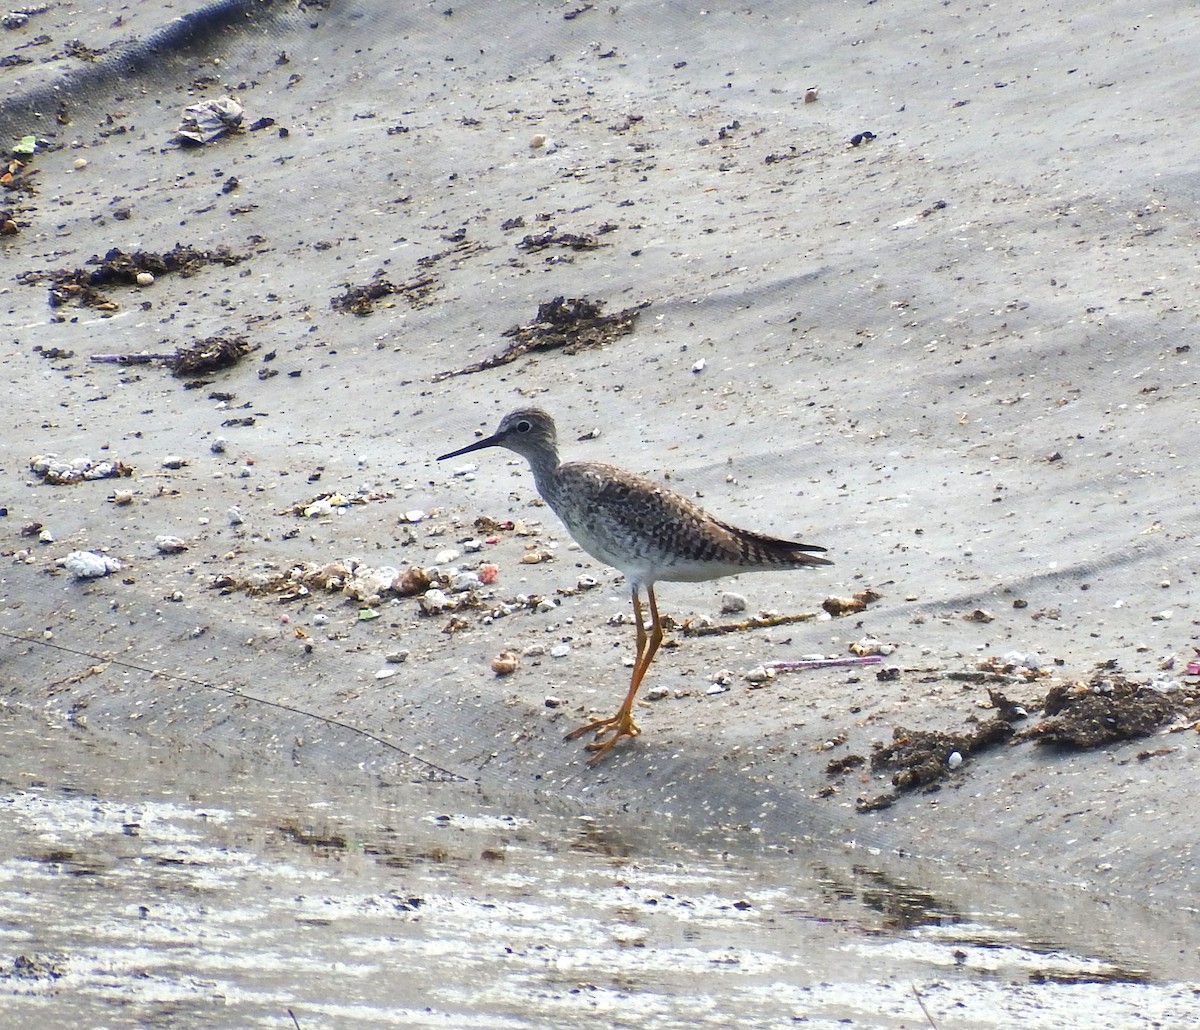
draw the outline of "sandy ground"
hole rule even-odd
[[[44,140],[0,200],[16,233],[0,236],[8,429],[0,443],[5,697],[86,724],[317,765],[333,761],[462,778],[517,796],[736,826],[776,841],[800,834],[938,859],[955,868],[1133,899],[1155,918],[1188,926],[1197,864],[1186,798],[1200,757],[1192,729],[1080,752],[1016,742],[971,758],[946,781],[867,814],[855,802],[889,791],[889,771],[825,772],[829,760],[891,741],[896,727],[962,732],[989,715],[987,684],[951,678],[989,659],[1034,655],[1048,675],[1002,688],[1023,703],[1107,669],[1162,689],[1184,686],[1197,635],[1195,253],[1200,174],[1178,111],[1196,80],[1194,14],[1170,3],[936,7],[909,1],[884,6],[828,3],[711,10],[671,3],[404,6],[340,2],[213,35],[117,75],[105,63],[179,14],[164,5],[59,5],[0,35],[5,62],[0,132]],[[668,693],[639,712],[643,735],[595,770],[562,731],[620,699],[633,639],[625,584],[574,547],[519,462],[496,450],[440,466],[433,460],[528,402],[553,412],[566,456],[610,461],[662,477],[732,522],[828,546],[833,569],[660,588],[660,604],[677,620],[720,620],[721,591],[744,593],[751,612],[817,613],[815,620],[714,636],[675,634],[646,681]],[[426,615],[416,597],[271,589],[299,565],[472,570],[486,560],[500,569],[474,608]],[[438,376],[497,355],[556,296],[591,298],[611,313],[645,303],[632,333],[572,353],[546,349],[471,375]],[[54,277],[111,251],[167,253],[178,244],[235,257],[138,285],[102,284],[99,309],[69,291],[47,304]],[[91,362],[92,354],[170,353],[213,337],[246,339],[253,352],[194,387],[162,366]],[[764,662],[838,653],[867,635],[894,646],[892,680],[863,668],[787,673],[753,689],[743,676]],[[184,106],[228,94],[244,105],[246,131],[196,149],[173,142]],[[48,486],[29,467],[41,454],[127,464],[130,477]],[[97,581],[74,580],[59,563],[79,549],[106,552],[122,567]],[[882,596],[860,614],[830,620],[820,602],[870,588]],[[337,310],[334,299],[372,282],[390,284],[365,315]],[[516,674],[499,679],[489,664],[506,647],[521,656]],[[588,238],[580,249],[532,239],[548,231]],[[158,537],[178,536],[188,549],[161,554]],[[1194,963],[1195,941],[1183,940],[1173,958]]]

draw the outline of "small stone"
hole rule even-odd
[[[805,104],[816,102],[818,99],[818,91],[816,87],[808,87],[804,93],[803,100]]]
[[[383,680],[391,678],[396,675],[396,670],[387,668],[385,668],[377,671],[375,675],[375,680]]]
[[[577,580],[577,589],[584,590],[592,589],[598,586],[598,580],[594,577],[586,574],[580,576]]]
[[[723,592],[720,596],[720,613],[724,615],[728,615],[742,612],[746,610],[748,606],[747,598],[740,594],[733,592]]]
[[[947,759],[947,765],[949,769],[954,770],[960,767],[963,763],[964,759],[960,752],[954,751],[950,753]]]
[[[188,464],[184,457],[172,455],[164,458],[161,464],[163,468],[175,470],[181,469]]]
[[[244,516],[240,508],[236,505],[231,507],[227,510],[226,515],[230,525],[235,526],[243,524],[245,520]]]
[[[556,696],[551,695],[546,697],[544,700],[544,706],[551,709],[555,709],[561,707],[563,703],[562,699]]]
[[[135,276],[136,284],[140,287],[146,287],[154,284],[155,278],[153,274],[147,271],[142,271]]]
[[[648,689],[645,695],[647,701],[659,701],[667,699],[671,695],[670,689],[660,686]]]
[[[541,644],[532,644],[523,649],[522,655],[526,657],[540,657],[546,653],[545,645]]]
[[[484,563],[479,566],[477,571],[479,582],[485,585],[493,583],[498,578],[499,568],[497,565],[490,563]]]
[[[188,546],[186,542],[177,536],[167,535],[160,535],[155,538],[155,545],[159,552],[163,554],[176,554],[187,550]]]
[[[330,622],[328,614],[323,613],[316,613],[312,618],[312,625],[315,627],[321,627],[326,625]]]
[[[73,162],[73,168],[76,170],[81,170],[87,167],[89,163],[85,158],[80,157],[75,159]]]
[[[423,510],[416,509],[405,512],[404,519],[408,522],[413,524],[421,522],[425,518],[426,514]]]
[[[77,579],[99,578],[121,569],[120,562],[108,556],[89,551],[72,551],[63,561],[63,566],[69,573]]]
[[[390,653],[384,657],[389,664],[401,664],[407,661],[411,653],[408,649],[402,649],[398,651]]]
[[[753,685],[760,685],[774,678],[774,670],[768,668],[763,665],[759,665],[750,670],[745,674],[744,679],[749,683]]]
[[[214,454],[222,454],[226,452],[228,442],[226,438],[222,437],[218,437],[210,443],[210,451]]]
[[[435,563],[439,565],[445,565],[450,564],[457,560],[461,555],[460,551],[452,549],[446,549],[439,552],[435,558]]]
[[[516,654],[507,650],[501,652],[492,658],[491,663],[491,668],[494,674],[499,677],[510,675],[515,672],[518,667],[519,662]]]
[[[547,140],[547,136],[541,133],[537,133],[530,138],[529,145],[530,149],[539,149],[545,147]]]
[[[450,598],[440,589],[430,589],[420,597],[419,602],[421,609],[428,614],[435,614],[441,612],[450,605]]]
[[[38,538],[40,543],[47,544],[54,542],[55,538],[52,532],[48,529],[44,529],[39,533]]]
[[[543,598],[538,604],[534,610],[539,614],[543,614],[554,611],[556,609],[556,605],[551,601]]]
[[[561,658],[567,656],[570,652],[570,646],[565,643],[559,643],[554,645],[550,649],[550,656],[556,658]]]
[[[129,491],[117,491],[110,496],[109,500],[116,505],[121,506],[125,506],[131,504],[133,500],[133,494]]]
[[[474,572],[459,572],[452,580],[450,586],[451,591],[457,593],[479,588],[482,584],[478,574]]]
[[[707,688],[706,693],[708,695],[715,695],[727,692],[729,688],[721,683],[715,683]]]

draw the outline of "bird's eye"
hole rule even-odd
[[[519,433],[528,433],[532,428],[531,423],[527,420],[520,420],[515,427]]]

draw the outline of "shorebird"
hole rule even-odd
[[[631,713],[640,685],[664,637],[654,589],[657,581],[705,581],[750,571],[787,570],[834,564],[817,554],[826,548],[777,538],[736,527],[713,516],[688,498],[658,482],[610,464],[594,462],[559,462],[555,422],[542,408],[526,407],[507,413],[494,434],[437,458],[441,461],[490,447],[504,447],[528,460],[538,491],[586,553],[622,572],[631,589],[636,628],[636,654],[629,688],[615,716],[590,721],[567,734],[569,740],[595,731],[595,739],[586,746],[596,753],[588,765],[599,762],[620,739],[640,733]],[[645,590],[651,619],[647,631],[640,594]]]

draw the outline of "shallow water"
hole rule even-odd
[[[557,1027],[576,1019],[614,1027],[742,1026],[1027,1027],[1198,1025],[1200,1000],[1190,985],[1159,976],[1153,954],[1136,966],[1116,955],[1137,952],[1144,942],[1113,941],[1111,931],[1088,948],[1086,926],[1055,941],[992,904],[970,912],[931,887],[899,881],[873,856],[757,847],[745,834],[699,834],[673,824],[604,821],[541,807],[508,809],[459,784],[383,784],[377,775],[349,772],[319,783],[284,769],[251,769],[200,749],[192,753],[8,713],[0,730],[0,1026],[358,1027]],[[1060,897],[1066,924],[1072,901]]]

